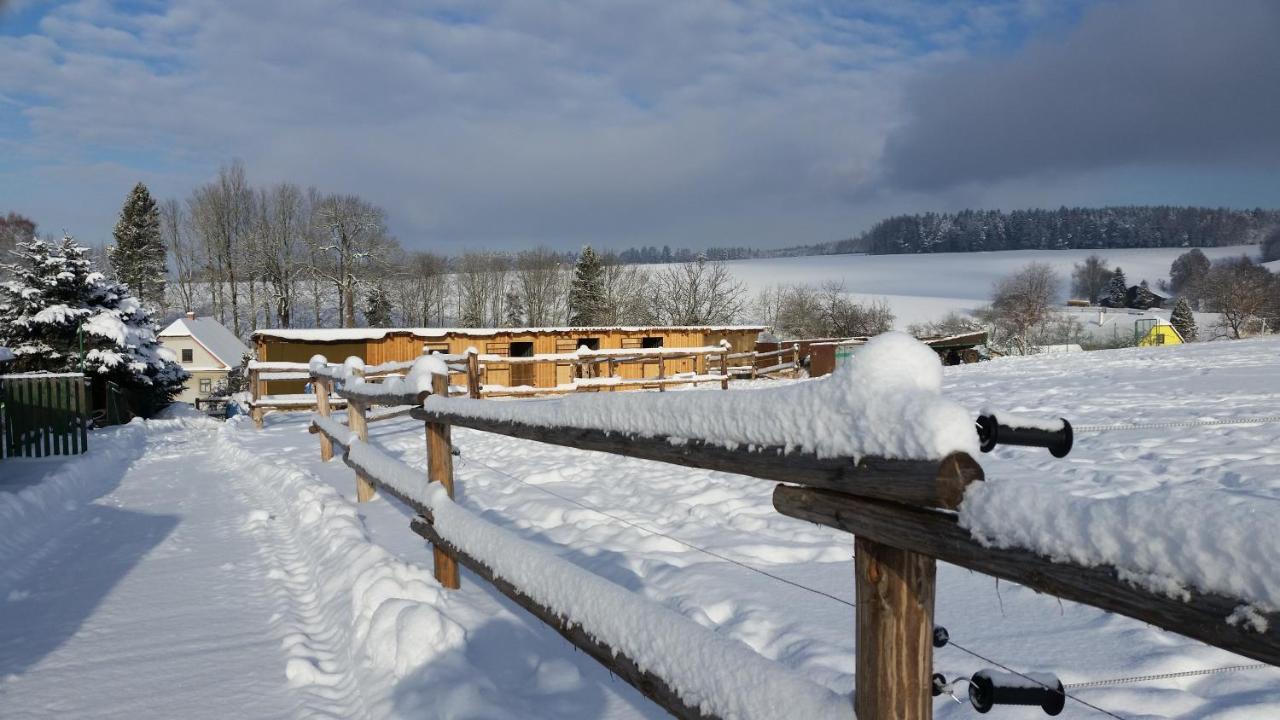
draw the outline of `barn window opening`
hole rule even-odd
[[[641,348],[652,349],[664,347],[664,338],[660,336],[651,336],[642,338]]]
[[[591,350],[600,350],[600,338],[581,338],[577,340],[577,347],[585,347]]]
[[[512,342],[510,345],[510,357],[532,357],[534,354],[533,342]]]
[[[182,349],[181,354],[181,362],[185,363],[189,363],[193,362],[193,350],[188,348],[189,349]]]

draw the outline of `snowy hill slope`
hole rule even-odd
[[[1146,279],[1154,289],[1160,279],[1167,279],[1171,262],[1187,248],[1156,248],[1108,250],[1036,250],[966,253],[879,255],[839,255],[735,261],[728,263],[731,272],[754,293],[777,284],[821,284],[828,281],[843,282],[847,291],[860,299],[885,299],[893,310],[900,328],[914,322],[937,320],[951,310],[966,311],[989,302],[993,283],[1034,261],[1049,264],[1062,277],[1067,292],[1073,266],[1092,254],[1103,256],[1111,267],[1120,266],[1132,284]],[[1201,249],[1212,260],[1243,255],[1258,256],[1258,246],[1246,245]]]

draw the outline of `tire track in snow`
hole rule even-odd
[[[244,529],[259,541],[261,561],[269,568],[266,577],[275,591],[279,624],[283,631],[282,646],[289,658],[283,671],[290,685],[300,692],[303,704],[299,714],[305,717],[332,718],[370,718],[370,714],[350,657],[351,619],[345,616],[341,603],[325,601],[341,588],[326,588],[316,569],[320,561],[310,545],[298,539],[306,535],[278,489],[284,474],[290,472],[289,464],[254,457],[226,438],[227,427],[219,433],[220,461],[226,468],[230,484],[255,509],[244,521]]]

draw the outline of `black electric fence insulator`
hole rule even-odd
[[[1040,706],[1047,715],[1055,716],[1063,711],[1066,699],[1065,689],[1057,676],[1046,673],[1032,673],[1025,677],[1016,674],[987,669],[974,674],[970,680],[969,695],[972,706],[978,713],[988,713],[995,705],[1011,705]]]
[[[936,697],[942,695],[946,690],[948,684],[945,675],[938,673],[934,673],[932,676],[931,687],[932,696]]]
[[[945,627],[941,626],[935,626],[933,630],[932,643],[934,648],[941,648],[947,645],[949,641],[949,634]]]
[[[982,452],[989,452],[998,445],[1011,445],[1033,447],[1042,447],[1048,449],[1054,457],[1065,457],[1071,450],[1073,443],[1073,432],[1071,424],[1065,419],[1060,419],[1061,427],[1053,430],[1013,425],[1002,424],[996,415],[984,414],[977,419],[976,425]]]

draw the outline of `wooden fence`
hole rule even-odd
[[[77,373],[64,374],[20,374],[0,375],[0,457],[37,457],[81,454],[87,451],[89,413],[84,375]]]
[[[591,350],[583,347],[572,353],[538,354],[527,356],[509,356],[474,352],[436,356],[448,363],[457,388],[466,388],[465,394],[474,398],[521,397],[641,389],[664,391],[675,385],[719,384],[725,390],[732,379],[754,379],[797,374],[800,368],[800,347],[792,346],[775,351],[730,353],[726,343],[714,346]],[[273,380],[310,379],[309,367],[306,363],[253,361],[247,366],[251,416],[260,428],[265,413],[272,410],[316,410],[315,400],[310,394],[268,395],[261,393],[263,383]],[[548,364],[568,368],[569,381],[552,386],[489,383],[492,375],[505,375],[508,380],[531,377],[535,366]],[[413,366],[413,360],[365,367],[363,377],[367,380],[400,376]],[[672,373],[670,364],[692,359],[692,371]],[[346,402],[335,395],[330,402]]]
[[[932,717],[933,625],[936,565],[939,560],[1021,584],[1035,590],[1133,618],[1269,664],[1280,665],[1280,613],[1263,613],[1262,625],[1229,625],[1225,619],[1244,603],[1240,599],[1194,592],[1178,600],[1134,586],[1114,567],[1088,567],[1051,560],[1026,550],[983,547],[958,525],[955,512],[968,486],[985,478],[980,464],[968,454],[954,454],[940,461],[892,460],[875,458],[823,457],[777,447],[743,446],[733,449],[695,438],[640,437],[583,428],[494,420],[422,406],[426,394],[385,395],[338,393],[348,401],[348,424],[345,429],[330,419],[328,378],[316,378],[319,413],[310,430],[320,436],[322,460],[333,458],[333,445],[344,446],[343,460],[357,472],[357,500],[368,501],[381,489],[419,512],[410,527],[433,544],[436,576],[446,588],[459,588],[459,563],[519,604],[669,712],[681,718],[711,717],[684,700],[668,681],[640,669],[633,659],[607,646],[571,620],[538,603],[437,531],[428,506],[351,459],[347,443],[368,441],[366,413],[374,405],[412,406],[411,416],[425,423],[429,482],[440,482],[453,497],[452,430],[454,426],[568,447],[737,474],[777,482],[772,503],[781,514],[850,532],[855,536],[856,689],[853,709],[861,720],[921,720]],[[442,375],[433,377],[432,394],[448,394],[448,379]]]

